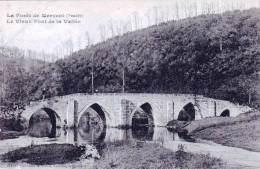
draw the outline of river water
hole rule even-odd
[[[45,137],[39,137],[39,133],[37,137],[28,135],[19,137],[14,139],[2,140],[0,142],[0,154],[2,154],[20,147],[25,147],[31,145],[58,143],[68,143],[81,145],[82,144],[88,144],[104,142],[111,142],[119,140],[131,140],[131,139],[143,141],[156,143],[161,145],[168,149],[173,151],[177,151],[180,144],[184,145],[184,151],[189,152],[196,153],[209,154],[214,157],[222,158],[231,168],[260,168],[260,153],[254,152],[249,151],[238,148],[224,146],[208,141],[198,139],[194,142],[187,140],[183,135],[169,131],[163,127],[157,127],[151,128],[144,127],[133,130],[125,130],[114,128],[103,128],[102,131],[98,130],[89,130],[87,131],[83,129],[74,130],[70,129],[65,130],[61,129],[56,129],[55,133],[57,137],[46,137],[46,133],[47,129],[44,129],[44,132],[40,133]],[[52,167],[57,168],[92,168],[94,161],[90,159],[88,160],[84,160],[68,164],[47,166],[41,166],[40,168],[48,168]],[[38,168],[40,166],[35,166],[28,164],[19,162],[14,164],[0,162],[0,168]]]

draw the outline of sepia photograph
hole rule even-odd
[[[0,0],[0,169],[157,169],[260,169],[260,0]]]

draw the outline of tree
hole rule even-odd
[[[72,38],[70,38],[67,43],[68,43],[69,53],[70,54],[72,54],[74,50],[74,47]]]
[[[86,47],[90,47],[92,44],[92,42],[91,37],[88,31],[86,31],[85,34],[86,43]]]
[[[98,28],[100,35],[100,39],[103,43],[106,39],[106,29],[104,25],[103,24],[99,24]]]
[[[117,22],[116,26],[117,34],[120,35],[122,34],[122,21],[118,22]]]
[[[159,22],[164,22],[165,15],[164,12],[165,11],[161,8],[159,8],[160,12],[160,17]]]
[[[159,16],[158,11],[158,7],[153,7],[153,11],[154,23],[156,26],[159,22]]]
[[[114,25],[113,21],[110,20],[108,24],[108,27],[110,31],[111,35],[111,37],[114,37],[115,36]]]
[[[79,35],[77,43],[78,45],[78,50],[82,49],[81,48],[81,37]]]
[[[139,29],[139,16],[138,12],[134,12],[132,13],[133,17],[134,25],[134,29],[137,30]]]
[[[177,1],[175,4],[175,15],[177,20],[181,19],[180,18],[179,13],[179,5]]]
[[[147,26],[151,26],[151,11],[149,9],[145,15],[147,22]]]

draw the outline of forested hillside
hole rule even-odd
[[[13,102],[25,102],[31,100],[42,99],[43,90],[45,87],[47,91],[46,93],[48,97],[54,96],[62,93],[62,88],[60,80],[60,76],[57,72],[57,66],[54,64],[35,59],[29,59],[13,57],[8,57],[5,55],[1,55],[0,58],[1,62],[0,77],[0,84],[1,88],[0,93],[0,105],[6,105],[13,104]]]
[[[45,64],[40,62],[35,66],[26,71],[16,71],[10,74],[10,78],[14,80],[7,84],[12,93],[20,92],[19,96],[13,95],[15,100],[38,99],[42,97],[42,89],[46,88],[47,92],[45,96],[50,97],[57,95],[64,95],[74,93],[91,93],[91,73],[93,68],[94,82],[94,88],[95,92],[122,92],[123,88],[123,77],[125,80],[125,92],[177,93],[186,93],[201,94],[210,97],[228,100],[245,104],[250,102],[251,106],[259,107],[259,76],[260,36],[260,9],[249,9],[251,10],[227,12],[223,14],[205,15],[194,18],[190,18],[178,21],[173,21],[133,32],[127,33],[119,37],[116,37],[83,50],[74,53],[68,58],[59,60],[54,64]],[[5,101],[11,99],[7,96]]]

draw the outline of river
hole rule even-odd
[[[198,139],[194,142],[187,141],[181,134],[176,133],[168,131],[165,127],[151,127],[149,128],[141,128],[133,130],[125,130],[114,128],[103,128],[102,131],[90,130],[87,131],[82,129],[75,130],[69,129],[65,130],[61,129],[56,129],[55,133],[57,137],[46,137],[46,128],[41,134],[45,137],[39,137],[39,135],[36,137],[30,136],[28,135],[19,137],[14,139],[2,140],[0,142],[0,154],[2,154],[20,147],[24,147],[32,145],[58,143],[84,144],[88,144],[120,140],[131,140],[131,139],[149,142],[153,143],[157,143],[168,149],[173,151],[177,151],[180,144],[184,145],[184,151],[195,153],[209,154],[214,157],[221,158],[232,168],[260,168],[260,152],[253,152],[245,150],[238,148],[223,146],[212,142]],[[68,164],[47,166],[41,166],[40,168],[48,168],[52,167],[57,168],[92,168],[94,160],[84,160]],[[6,163],[0,162],[0,168],[29,168],[38,168],[40,166],[35,166],[28,164],[19,162],[15,163]]]

